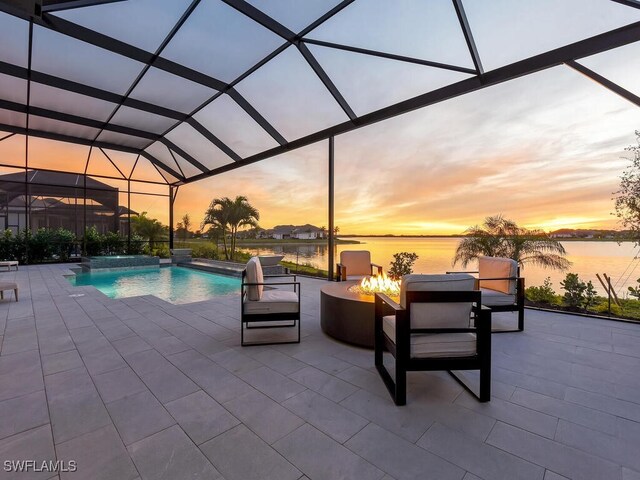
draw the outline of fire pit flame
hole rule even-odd
[[[359,285],[351,287],[350,290],[364,294],[372,295],[375,293],[383,293],[392,296],[398,296],[400,293],[400,281],[393,280],[390,278],[384,273],[378,275],[364,278]]]

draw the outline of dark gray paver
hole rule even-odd
[[[267,367],[261,367],[240,375],[241,378],[252,386],[277,402],[281,402],[305,390],[306,387]]]
[[[32,469],[28,471],[16,471],[16,464],[12,464],[12,472],[5,472],[4,467],[4,462],[9,461],[32,460],[39,463],[40,468],[42,462],[55,462],[56,458],[50,425],[46,425],[0,440],[0,459],[2,459],[2,478],[21,480],[26,479],[50,479],[56,472],[46,471],[37,472]]]
[[[49,375],[76,368],[83,366],[83,363],[76,349],[48,355],[42,356],[42,366],[44,375]]]
[[[498,423],[487,440],[488,443],[539,465],[543,465],[560,474],[583,479],[612,479],[620,477],[621,468],[613,463],[556,442],[499,422]]]
[[[545,469],[495,447],[439,424],[434,424],[424,436],[416,443],[421,447],[445,459],[454,464],[483,478],[513,480],[520,479],[525,480],[537,479],[542,480]]]
[[[308,366],[288,376],[299,383],[336,402],[341,401],[359,389],[356,386],[329,374],[310,366]]]
[[[132,461],[115,428],[110,425],[59,444],[56,448],[59,459],[72,460],[76,462],[77,468],[76,472],[61,473],[61,479],[76,479],[109,480],[115,479],[122,480],[132,480],[139,476]]]
[[[239,424],[239,420],[232,415],[218,403],[202,390],[168,403],[165,406],[170,413],[177,421],[190,438],[198,445],[222,433]]]
[[[49,416],[44,389],[29,394],[0,402],[0,439],[49,423]]]
[[[423,479],[427,475],[432,478],[458,480],[464,476],[464,470],[444,460],[440,457],[429,453],[425,455],[425,451],[419,447],[389,432],[374,424],[369,424],[346,443],[345,446],[376,466],[392,475],[398,480]]]
[[[343,443],[363,428],[369,421],[348,410],[317,393],[307,390],[293,397],[282,403],[282,405],[337,441]]]
[[[318,480],[329,480],[339,478],[343,479],[366,480],[371,479],[376,480],[384,477],[384,472],[380,470],[359,456],[308,424],[301,427],[274,444],[274,448],[309,477]]]
[[[156,480],[174,480],[182,478],[196,480],[215,480],[221,477],[218,472],[178,426],[174,426],[146,438],[129,446],[128,449],[143,479]]]
[[[227,480],[294,480],[300,478],[301,473],[271,447],[243,425],[234,428],[202,445],[201,449],[213,464]]]
[[[231,401],[224,403],[224,407],[264,440],[270,444],[290,433],[304,423],[302,419],[268,397],[255,390],[246,394]]]
[[[123,398],[127,396],[146,391],[145,385],[133,371],[130,367],[126,366],[122,368],[97,375],[93,377],[94,382],[104,402],[109,403]]]
[[[140,393],[122,398],[106,405],[110,414],[122,438],[126,445],[133,443],[170,426],[176,422],[158,401],[149,391],[146,390]]]
[[[45,377],[46,390],[55,442],[61,443],[104,426],[109,425],[111,421],[103,403],[87,371],[82,367],[77,369],[62,372]]]

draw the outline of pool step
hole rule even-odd
[[[245,265],[243,264],[234,264],[226,262],[210,262],[193,261],[189,262],[181,262],[177,264],[178,266],[195,269],[208,272],[240,277]]]

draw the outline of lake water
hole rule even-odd
[[[609,275],[619,295],[626,295],[627,286],[635,284],[640,275],[640,261],[635,258],[639,250],[630,242],[619,244],[615,242],[584,241],[570,241],[562,243],[568,253],[567,257],[573,264],[568,271],[580,274],[580,278],[586,281],[591,280],[598,291],[602,293],[603,289],[596,277],[596,273]],[[419,257],[414,266],[414,273],[440,273],[452,270],[462,270],[460,265],[455,266],[451,264],[459,238],[394,238],[362,237],[355,238],[339,237],[348,240],[359,240],[362,245],[337,245],[336,262],[342,250],[366,249],[371,252],[373,262],[382,265],[387,272],[394,253],[405,251],[418,253]],[[272,247],[244,248],[255,254],[285,254],[285,260],[301,264],[309,264],[326,269],[328,262],[328,248],[324,245],[302,245],[285,244]],[[559,282],[564,279],[566,272],[545,269],[527,264],[521,273],[526,279],[526,286],[541,285],[546,277],[550,277],[556,292],[560,293],[561,288]],[[477,266],[471,264],[466,268],[473,271]]]

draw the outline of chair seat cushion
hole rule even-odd
[[[481,288],[481,298],[482,304],[489,307],[494,306],[498,306],[511,305],[516,303],[516,295],[507,294],[490,289],[486,288]]]
[[[416,358],[460,357],[476,355],[476,334],[469,332],[463,332],[461,333],[425,334],[415,334],[411,335],[411,357]],[[395,344],[395,315],[383,317],[383,331]]]
[[[346,280],[349,281],[360,281],[366,277],[368,277],[371,275],[347,275]]]
[[[245,313],[250,314],[286,313],[297,313],[299,310],[298,293],[292,291],[288,291],[273,289],[275,290],[264,290],[261,299],[257,301],[247,300],[244,301],[244,309]]]

